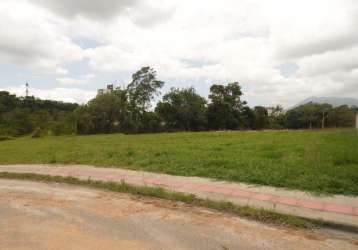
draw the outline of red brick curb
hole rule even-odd
[[[239,198],[250,199],[260,201],[265,201],[269,202],[273,204],[280,204],[285,205],[305,208],[327,212],[334,213],[350,215],[354,216],[358,216],[358,207],[353,207],[353,206],[334,204],[336,203],[321,202],[305,199],[297,199],[289,197],[280,196],[254,192],[250,192],[233,188],[224,187],[212,184],[201,184],[189,182],[175,182],[171,180],[160,179],[152,178],[147,178],[144,180],[146,184],[162,187],[172,187],[188,189],[210,193],[212,193]],[[123,178],[125,182],[126,179],[132,179],[127,176]]]
[[[276,190],[269,193],[260,192],[254,189],[249,188],[246,190],[240,186],[235,187],[232,183],[221,183],[210,181],[206,179],[193,177],[182,177],[128,170],[108,168],[98,168],[87,166],[70,166],[30,165],[19,165],[15,166],[0,166],[0,172],[32,173],[50,175],[71,176],[83,179],[91,179],[105,181],[123,181],[138,185],[148,185],[166,188],[177,191],[181,191],[189,193],[205,193],[199,197],[210,197],[210,195],[216,195],[223,199],[228,198],[234,201],[252,201],[266,202],[273,205],[284,205],[286,206],[312,210],[329,213],[333,215],[344,215],[353,216],[355,222],[352,223],[356,224],[356,217],[358,217],[358,207],[326,201],[316,200],[312,197],[307,198],[294,198],[295,194],[290,197],[276,194]],[[354,205],[358,203],[354,202]]]

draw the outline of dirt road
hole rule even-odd
[[[41,164],[29,165],[0,165],[0,172],[23,173],[29,173],[56,176],[69,176],[78,178],[82,180],[98,180],[106,182],[110,181],[117,182],[125,181],[127,183],[139,186],[154,186],[195,195],[200,198],[221,201],[229,201],[237,205],[242,206],[247,205],[252,207],[269,209],[281,213],[308,218],[323,220],[335,224],[358,227],[358,197],[352,197],[339,195],[329,196],[319,196],[300,191],[266,186],[258,186],[241,183],[224,182],[205,178],[177,176],[116,168],[107,168],[79,165],[51,165]]]
[[[174,202],[160,200],[60,184],[47,184],[23,181],[7,180],[0,180],[0,249],[59,249],[63,250],[70,249],[167,249],[303,249],[358,249],[358,241],[351,237],[337,237],[328,233],[273,227],[205,209],[192,207]]]

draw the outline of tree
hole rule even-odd
[[[148,132],[150,133],[161,132],[162,130],[161,124],[161,120],[159,116],[156,112],[145,112],[142,117],[141,124],[143,125],[139,130],[139,132],[148,133]]]
[[[128,106],[127,91],[125,90],[118,89],[110,93],[99,95],[93,99],[83,108],[79,110],[78,115],[78,123],[79,127],[77,128],[80,133],[109,133],[118,132],[127,129],[128,110]]]
[[[179,130],[202,130],[206,129],[206,125],[207,121],[206,116],[206,100],[195,92],[195,89],[191,87],[192,88],[181,89],[177,89],[173,88],[163,97],[163,101],[159,102],[156,108],[156,111],[163,120],[165,124],[166,128],[170,129]]]
[[[209,128],[214,129],[237,129],[240,127],[241,117],[241,113],[246,103],[241,101],[241,97],[242,93],[241,88],[238,82],[233,82],[235,83],[230,83],[226,86],[222,85],[212,85],[210,88],[210,93],[209,98],[211,102],[208,107],[208,122]]]
[[[286,120],[285,118],[286,123],[285,123],[287,128],[292,129],[298,129],[303,128],[303,125],[301,117],[302,117],[302,111],[301,111],[297,109],[291,109],[293,110],[289,110],[286,114]]]
[[[290,110],[286,113],[286,124],[288,128],[297,129],[304,128],[308,128],[319,127],[321,123],[321,114],[322,116],[321,108],[320,104],[310,103],[306,103],[308,104],[301,105]]]
[[[355,115],[354,114],[354,107],[349,107],[345,105],[333,108],[331,104],[327,104],[308,103],[289,110],[286,114],[286,126],[289,128],[314,128],[337,127],[350,127],[354,126]]]
[[[255,111],[248,106],[244,106],[241,114],[242,120],[242,127],[246,129],[254,129],[255,127]]]
[[[16,108],[17,107],[19,107],[20,99],[6,91],[0,91],[0,115],[3,113],[8,112]]]
[[[92,115],[89,111],[89,109],[87,105],[86,106],[82,106],[76,109],[74,113],[75,113],[76,121],[76,130],[78,134],[94,134],[99,132],[96,130],[95,120],[94,120]]]
[[[10,112],[5,113],[3,117],[5,126],[4,125],[3,131],[10,135],[19,136],[31,133],[33,131],[34,127],[32,121],[31,122],[30,111],[27,109],[16,108]]]
[[[315,127],[316,128],[320,127],[321,123],[322,112],[321,111],[321,105],[316,103],[307,103],[296,108],[300,113],[301,114],[300,118],[301,122],[305,128],[313,129],[311,128]]]
[[[50,126],[50,129],[53,135],[72,135],[77,133],[77,128],[76,117],[74,111],[69,114],[68,114],[64,112],[61,112],[56,115],[54,122],[53,120]]]
[[[336,107],[332,109],[328,112],[327,122],[329,126],[334,127],[353,127],[355,123],[355,112],[354,107],[351,108],[346,105],[341,105],[343,106]]]
[[[36,128],[40,128],[43,133],[46,134],[51,133],[54,128],[54,123],[58,122],[58,117],[67,117],[72,114],[73,110],[79,106],[76,104],[66,103],[48,100],[43,100],[33,97],[17,97],[5,91],[0,91],[0,134],[6,134],[18,136],[29,134]]]
[[[327,126],[326,122],[328,114],[329,114],[330,110],[332,110],[332,105],[328,104],[322,104],[319,106],[319,110],[321,119],[321,128],[323,129]]]
[[[257,106],[254,108],[255,118],[254,129],[263,129],[268,127],[269,122],[267,109],[265,107],[261,106]]]
[[[132,75],[132,82],[128,85],[127,89],[129,96],[130,104],[137,109],[141,111],[145,111],[150,107],[150,103],[156,95],[160,93],[158,90],[164,86],[164,82],[157,80],[157,75],[155,70],[149,67],[144,67]]]
[[[157,75],[155,70],[149,67],[144,67],[132,75],[132,81],[127,87],[128,95],[129,99],[131,120],[135,130],[139,130],[141,126],[140,122],[142,114],[147,111],[150,106],[151,102],[154,98],[154,97],[160,93],[159,89],[164,86],[164,82],[157,80]]]
[[[272,129],[280,129],[284,128],[286,120],[285,121],[285,116],[283,108],[281,105],[278,105],[273,108],[271,113],[268,118],[269,120],[269,127]]]

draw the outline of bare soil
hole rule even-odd
[[[59,249],[63,250],[70,249],[177,249],[300,249],[308,250],[325,249],[358,249],[358,242],[355,237],[337,236],[324,232],[292,229],[270,226],[242,219],[231,215],[220,213],[207,209],[191,207],[180,203],[116,193],[61,184],[47,184],[24,181],[6,180],[0,180],[0,249]]]

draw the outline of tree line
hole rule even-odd
[[[47,100],[42,100],[32,97],[17,97],[5,91],[0,91],[0,135],[20,136],[33,133],[36,130],[41,130],[55,135],[68,134],[74,133],[76,130],[76,126],[74,112],[79,106],[78,104],[66,103]]]
[[[143,67],[132,76],[132,80],[125,88],[117,88],[108,93],[100,94],[86,104],[82,105],[45,100],[41,100],[33,97],[17,97],[4,91],[0,93],[0,135],[7,135],[17,136],[35,133],[58,135],[65,134],[132,133],[175,131],[186,131],[264,129],[298,129],[330,127],[354,127],[355,113],[358,112],[358,108],[345,106],[333,107],[328,104],[322,104],[310,103],[293,108],[286,112],[279,106],[268,109],[262,106],[251,108],[242,99],[242,90],[240,84],[236,82],[225,84],[215,84],[210,87],[210,93],[207,99],[199,95],[193,87],[185,88],[171,88],[153,108],[152,105],[154,100],[160,93],[160,89],[164,86],[164,82],[158,80],[156,72],[151,67]]]

